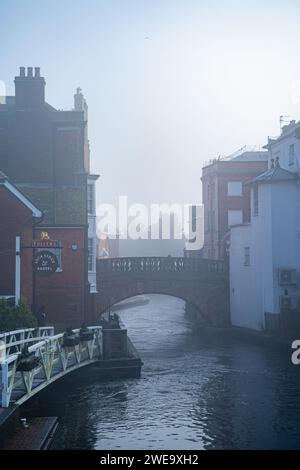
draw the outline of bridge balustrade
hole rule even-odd
[[[97,269],[98,275],[112,273],[150,273],[169,272],[175,273],[184,272],[218,274],[225,274],[224,262],[217,260],[202,259],[196,258],[172,257],[136,257],[132,258],[128,257],[123,257],[121,258],[110,258],[98,260]]]

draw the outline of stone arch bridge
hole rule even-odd
[[[163,294],[172,296],[182,299],[195,308],[202,324],[220,327],[228,326],[230,322],[229,315],[229,285],[227,269],[222,261],[197,258],[177,257],[167,257],[129,257],[101,259],[97,261],[97,284],[98,290],[96,310],[98,316],[110,309],[113,305],[125,299],[141,294]]]

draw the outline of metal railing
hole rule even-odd
[[[204,161],[202,168],[203,168],[217,162],[221,162],[233,160],[235,158],[247,152],[259,152],[266,153],[267,156],[267,151],[264,150],[262,146],[258,145],[245,145],[239,149],[228,155],[219,155],[218,157],[214,157],[208,160]]]
[[[1,359],[0,363],[1,369],[1,401],[0,403],[1,407],[7,407],[12,403],[22,404],[29,398],[59,378],[74,370],[99,360],[102,356],[103,349],[102,336],[102,328],[98,326],[88,327],[94,333],[92,339],[80,341],[78,345],[65,347],[63,343],[64,339],[64,333],[54,335],[54,327],[44,327],[36,330],[32,328],[28,329],[12,331],[0,335]],[[26,371],[18,370],[18,363],[19,357],[24,346],[28,346],[28,351],[38,358],[39,358],[38,365],[31,370]],[[72,330],[77,334],[80,330]]]
[[[15,353],[21,352],[21,348],[27,343],[27,344],[36,342],[46,337],[53,336],[54,334],[54,326],[48,326],[46,327],[40,327],[36,329],[35,328],[21,329],[7,332],[0,334],[0,342],[5,344],[6,350],[5,352],[6,356]]]

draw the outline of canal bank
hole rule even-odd
[[[0,408],[0,450],[45,450],[49,449],[58,426],[58,421],[57,417],[32,417],[29,419],[21,417],[21,407],[17,405],[13,405],[8,408]]]
[[[121,377],[125,378],[136,377],[140,377],[141,373],[141,369],[143,364],[137,350],[134,346],[128,335],[127,329],[117,313],[107,314],[106,321],[103,317],[102,324],[102,334],[103,348],[101,360],[98,361],[97,365],[99,377],[108,378],[116,378]]]
[[[74,369],[70,374],[77,376],[77,380],[84,382],[89,375],[95,374],[98,380],[108,379],[140,377],[142,362],[134,346],[128,337],[126,328],[116,313],[112,316],[109,316],[108,321],[104,321],[101,332],[101,345],[98,352],[99,360],[79,369]],[[20,406],[17,401],[11,400],[8,408],[0,406],[0,449],[9,450],[41,450],[49,448],[58,426],[58,417],[52,417],[26,412],[26,406]],[[31,371],[27,369],[18,373],[23,375],[18,378],[27,383],[31,378]],[[43,399],[43,390],[29,398],[26,404],[30,406],[30,402]],[[68,334],[67,361],[68,363],[70,351],[74,345],[69,344],[71,340],[75,342],[75,332],[72,337]],[[85,341],[93,339],[91,331],[86,330]],[[55,390],[55,380],[44,389]],[[81,346],[77,346],[76,354],[82,354]],[[36,374],[43,372],[43,367],[36,370]],[[42,353],[47,355],[48,348],[44,348]]]
[[[98,377],[96,368],[82,380],[74,374],[55,384],[51,391],[46,391],[39,399],[27,404],[24,413],[42,416],[58,416],[60,424],[52,445],[54,449],[250,449],[299,448],[300,419],[300,406],[298,398],[300,390],[300,369],[292,365],[289,347],[261,342],[251,338],[231,337],[221,331],[196,331],[184,313],[184,303],[175,298],[153,295],[149,304],[122,312],[121,317],[128,330],[131,339],[141,356],[143,363],[141,378],[134,378],[109,380]]]
[[[185,306],[185,313],[187,318],[193,325],[194,330],[200,334],[208,333],[211,331],[217,334],[222,334],[226,337],[231,338],[239,338],[243,340],[249,340],[265,342],[273,344],[281,344],[290,346],[295,339],[300,339],[300,332],[299,328],[274,330],[262,330],[260,331],[248,328],[229,325],[228,327],[220,328],[207,326],[196,308],[191,305],[186,303]]]

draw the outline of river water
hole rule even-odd
[[[141,355],[144,364],[141,378],[110,381],[102,381],[97,378],[97,367],[84,369],[59,381],[28,404],[24,410],[28,413],[59,416],[60,426],[53,443],[53,449],[262,449],[300,449],[300,366],[293,366],[290,359],[291,351],[289,347],[266,344],[252,338],[247,338],[220,331],[194,331],[192,323],[187,320],[184,311],[184,303],[178,299],[153,294],[148,305],[134,307],[121,313],[122,320],[126,324],[130,337]]]

